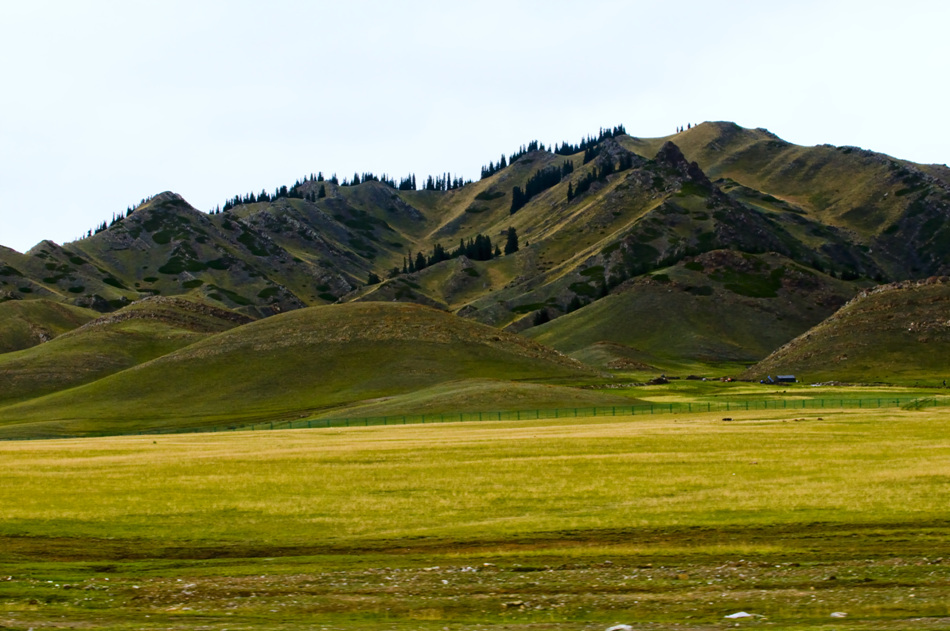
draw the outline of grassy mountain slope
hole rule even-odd
[[[575,298],[589,299],[599,283],[611,285],[701,252],[724,247],[753,252],[774,251],[817,268],[874,277],[885,272],[874,248],[854,241],[851,223],[833,224],[834,212],[819,212],[793,194],[782,199],[759,187],[774,181],[740,174],[741,160],[712,159],[779,142],[783,150],[774,158],[795,181],[807,181],[810,171],[792,150],[811,151],[783,143],[767,132],[706,123],[675,137],[683,146],[625,136],[604,137],[587,151],[567,156],[536,149],[519,156],[510,165],[477,182],[449,190],[398,191],[374,180],[350,187],[312,180],[296,184],[289,197],[238,204],[227,212],[209,216],[196,211],[174,193],[161,194],[103,232],[42,255],[59,278],[52,285],[42,278],[42,270],[28,269],[26,291],[107,310],[144,295],[193,293],[256,316],[340,300],[407,300],[453,310],[486,323],[520,329],[538,305],[563,306]],[[411,276],[398,274],[389,287],[361,287],[371,271],[384,279],[417,252],[431,253],[437,243],[449,249],[481,233],[500,245],[509,226],[517,229],[523,250],[514,256],[455,265],[449,260]],[[850,168],[853,157],[840,151],[829,156],[828,183],[837,174],[863,184],[878,177],[877,165]],[[525,190],[539,171],[561,168],[561,179],[536,193],[512,215],[513,188]],[[695,154],[715,176],[723,174],[727,161],[735,178],[710,181],[699,165],[689,163]],[[604,267],[603,279],[582,274],[597,266]]]
[[[750,362],[766,356],[770,351],[827,317],[856,292],[851,285],[806,268],[778,255],[754,255],[725,251],[714,251],[626,283],[611,295],[548,323],[527,330],[526,335],[561,351],[587,359],[597,358],[605,368],[615,361],[621,369],[625,362],[640,362],[664,368],[677,367],[682,361],[716,362]]]
[[[575,171],[530,200],[523,208],[499,221],[490,208],[484,212],[484,224],[473,223],[471,228],[499,238],[507,226],[516,227],[523,246],[516,254],[485,261],[449,260],[410,275],[402,275],[352,295],[359,300],[411,300],[441,307],[489,324],[525,330],[540,309],[553,318],[569,310],[571,303],[592,301],[626,280],[709,250],[728,248],[750,252],[776,252],[811,267],[823,268],[823,259],[814,254],[824,247],[837,253],[831,268],[844,262],[867,273],[881,272],[861,249],[848,243],[848,235],[803,216],[799,209],[764,202],[756,191],[724,189],[713,183],[672,144],[664,144],[653,160],[637,158],[612,138],[601,143],[598,156],[585,165],[578,155],[571,157]],[[567,159],[540,151],[525,155],[501,174],[528,160],[545,167],[561,165]],[[591,187],[569,199],[568,190],[586,177],[595,177]],[[627,159],[627,168],[601,178],[594,175],[624,163]]]
[[[842,380],[856,382],[884,381],[894,383],[922,382],[937,383],[950,376],[950,279],[944,277],[928,281],[895,283],[863,292],[829,318],[779,349],[747,371],[745,377],[759,379],[769,375],[794,374],[807,381]]]
[[[649,151],[663,140],[673,140],[690,160],[695,160],[712,178],[725,178],[764,193],[775,200],[793,205],[821,223],[849,231],[855,241],[869,249],[892,278],[906,278],[949,273],[950,265],[945,253],[950,245],[950,226],[946,221],[950,208],[950,170],[941,165],[919,165],[855,147],[837,147],[829,145],[806,147],[790,144],[764,129],[748,130],[731,123],[718,122],[702,124],[672,137],[628,144],[632,150]]]
[[[206,339],[142,365],[77,388],[0,409],[0,435],[49,435],[131,431],[148,427],[202,426],[245,420],[283,418],[417,390],[446,382],[477,378],[512,380],[576,377],[588,374],[584,366],[534,342],[429,308],[403,304],[355,303],[299,310],[254,322]]]
[[[49,300],[11,300],[0,303],[0,354],[25,349],[50,340],[95,318],[98,314],[93,311]]]
[[[17,352],[0,355],[0,405],[26,400],[91,382],[174,351],[211,335],[248,322],[248,318],[233,312],[181,298],[152,297],[135,303],[114,313],[99,318],[43,344]]]
[[[412,302],[437,308],[501,329],[528,333],[601,366],[671,365],[677,355],[689,362],[753,362],[830,314],[830,310],[875,280],[923,277],[950,271],[950,168],[915,164],[851,147],[797,147],[762,129],[744,129],[732,123],[705,123],[668,138],[640,139],[612,130],[558,155],[534,145],[478,181],[441,190],[398,190],[375,180],[352,186],[309,178],[274,197],[265,194],[230,201],[224,213],[202,214],[173,192],[157,195],[99,233],[62,246],[45,241],[24,254],[0,247],[0,298],[42,299],[108,312],[150,295],[189,297],[257,318],[334,302]],[[441,246],[450,251],[480,235],[503,247],[509,226],[517,231],[521,249],[504,256],[461,255],[403,274],[403,265]],[[623,312],[638,314],[650,326],[636,333],[624,333]],[[363,399],[341,395],[300,406],[348,405]],[[720,275],[687,267],[705,261]],[[778,281],[774,297],[754,293]],[[270,400],[262,405],[267,415],[281,406]],[[524,205],[514,206],[516,188],[524,193]],[[725,250],[746,254],[730,258],[714,253]],[[779,268],[790,271],[789,276],[770,277]],[[408,393],[433,384],[411,384]],[[555,321],[532,331],[545,318]]]

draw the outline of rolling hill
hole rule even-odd
[[[213,334],[247,323],[250,319],[237,313],[184,298],[150,297],[134,303],[114,313],[100,317],[45,343],[17,352],[0,354],[0,405],[25,400],[88,383],[174,351]]]
[[[588,377],[593,373],[586,366],[525,338],[415,304],[355,303],[302,309],[261,320],[205,338],[159,358],[84,385],[0,408],[0,436],[35,435],[49,436],[124,432],[152,428],[195,427],[299,417],[448,383],[490,379],[496,383]],[[481,388],[487,395],[473,398],[472,404],[496,409],[504,404],[503,388]],[[563,399],[563,392],[554,392],[552,399]],[[513,388],[512,402],[518,395],[518,388]]]
[[[97,317],[97,312],[54,301],[41,299],[37,300],[13,300],[0,303],[0,354],[25,349],[50,340],[83,324]]]
[[[727,250],[716,250],[624,283],[609,296],[554,320],[526,330],[529,337],[580,358],[599,356],[598,364],[606,368],[623,366],[625,359],[669,370],[677,370],[685,365],[752,362],[827,317],[854,295],[853,285],[804,267],[776,254],[755,255]]]
[[[950,278],[936,277],[926,281],[894,283],[863,292],[832,316],[777,350],[748,370],[743,376],[760,380],[768,375],[793,374],[804,380],[813,382],[834,380],[861,382],[916,383],[937,385],[950,376]]]

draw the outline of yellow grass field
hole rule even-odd
[[[442,628],[448,624],[516,625],[505,628],[595,629],[616,621],[649,620],[658,628],[718,624],[730,607],[755,607],[776,628],[823,628],[829,612],[814,608],[812,585],[861,561],[866,582],[821,584],[822,589],[841,589],[840,606],[850,606],[849,626],[863,620],[873,628],[900,628],[911,616],[949,625],[947,565],[927,565],[947,547],[950,498],[950,408],[924,410],[830,410],[741,412],[726,422],[718,415],[430,425],[14,442],[0,443],[0,612],[0,628],[56,628],[59,623],[91,628],[351,628]],[[715,568],[739,561],[758,564],[752,574],[774,576],[748,595],[739,577]],[[102,607],[106,592],[92,591],[43,600],[58,582],[85,589],[102,583],[111,576],[112,604]],[[281,614],[262,627],[254,627],[263,605],[248,595],[267,586]],[[466,567],[495,575],[465,589],[439,574]],[[174,590],[176,580],[191,576],[207,584],[196,608]],[[392,574],[396,567],[418,585],[401,591],[378,581],[365,585],[366,574]],[[903,603],[912,586],[920,597],[909,606],[891,607],[898,591]],[[144,601],[131,585],[150,584]],[[907,565],[901,579],[880,578]],[[713,584],[717,593],[693,600]],[[656,568],[648,582],[644,568]],[[504,605],[518,601],[546,605]]]

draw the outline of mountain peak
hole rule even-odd
[[[152,197],[150,201],[154,203],[183,202],[187,203],[182,196],[171,191],[164,191]]]
[[[711,183],[696,161],[690,163],[676,144],[671,141],[665,142],[656,155],[655,160],[659,163],[665,165],[687,178],[696,182],[711,187]]]

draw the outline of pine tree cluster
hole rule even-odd
[[[633,155],[629,153],[625,153],[620,156],[616,167],[612,160],[607,159],[601,160],[600,168],[596,165],[574,185],[574,183],[569,183],[567,194],[567,199],[569,202],[579,195],[589,190],[594,182],[604,182],[609,175],[630,169],[633,165]]]
[[[590,148],[609,138],[613,138],[622,135],[626,135],[626,131],[623,125],[619,125],[612,128],[600,129],[597,137],[593,137],[589,136],[576,145],[564,142],[553,151],[559,155],[573,155],[582,151],[586,151]]]
[[[404,259],[402,268],[394,267],[389,272],[389,278],[393,278],[401,274],[417,272],[443,261],[465,256],[471,260],[486,261],[502,255],[501,249],[497,244],[493,244],[489,236],[480,234],[466,240],[460,239],[458,247],[450,251],[445,249],[441,244],[437,243],[434,247],[431,254],[427,255],[420,251],[413,256],[412,252]],[[508,241],[505,248],[505,255],[518,250],[517,237],[513,227],[508,229]],[[513,237],[513,250],[509,251],[512,246]]]
[[[502,154],[497,165],[490,161],[487,167],[482,165],[481,172],[481,180],[491,176],[507,167],[508,165],[505,155]]]
[[[104,231],[116,224],[120,222],[126,217],[131,215],[137,207],[145,203],[151,199],[151,197],[144,199],[137,205],[128,207],[124,214],[122,213],[117,214],[113,213],[111,222],[104,221],[80,236],[79,240],[87,238]]]
[[[512,164],[525,155],[534,151],[545,151],[546,149],[543,143],[540,143],[536,140],[530,142],[527,146],[522,145],[519,150],[512,154],[509,159],[509,165]]]
[[[462,178],[453,178],[449,172],[445,174],[434,178],[430,175],[425,183],[424,190],[431,191],[441,191],[454,190],[462,187],[472,182],[466,181]]]
[[[573,161],[567,160],[560,167],[552,166],[541,169],[531,176],[526,183],[524,191],[518,186],[513,187],[510,213],[513,214],[525,205],[534,196],[558,184],[566,176],[574,172]]]

